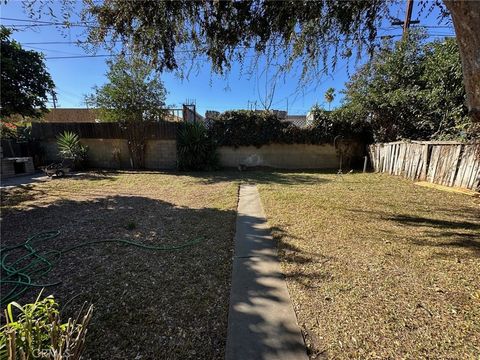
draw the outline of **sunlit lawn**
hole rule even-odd
[[[290,182],[261,184],[260,191],[268,220],[280,242],[282,264],[299,322],[305,334],[310,355],[338,359],[390,358],[475,359],[480,355],[480,199],[416,186],[412,182],[395,177],[370,174],[357,174],[340,176],[309,173],[293,173]]]
[[[29,234],[58,228],[62,234],[47,247],[59,248],[95,239],[122,238],[155,245],[179,244],[202,235],[206,240],[199,244],[176,252],[153,252],[121,245],[110,244],[88,247],[62,258],[47,280],[61,280],[62,284],[45,290],[67,306],[65,314],[73,314],[83,301],[94,302],[95,313],[87,341],[87,358],[142,358],[203,359],[224,358],[232,251],[238,184],[243,181],[258,184],[268,221],[279,244],[282,265],[300,325],[304,333],[310,355],[314,358],[443,358],[460,359],[477,358],[480,352],[480,199],[416,186],[412,182],[395,177],[370,174],[337,175],[316,172],[233,171],[192,174],[97,172],[74,178],[56,180],[2,191],[2,243],[11,244],[23,242]],[[19,302],[31,301],[38,292],[30,290]]]

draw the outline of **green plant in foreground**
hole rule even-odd
[[[19,359],[26,360],[39,358],[60,360],[67,359],[72,360],[79,359],[84,349],[87,330],[93,311],[93,304],[83,313],[83,306],[75,320],[70,319],[65,323],[61,323],[58,306],[52,295],[40,300],[41,293],[33,304],[21,305],[15,302],[9,303],[5,311],[6,324],[0,328],[0,359]],[[19,312],[15,317],[14,312]]]
[[[74,159],[75,166],[82,166],[86,162],[87,158],[88,147],[85,146],[80,143],[78,135],[72,132],[65,131],[61,134],[57,136],[57,146],[59,150],[60,155],[64,158]]]

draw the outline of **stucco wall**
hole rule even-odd
[[[220,147],[219,150],[221,165],[227,167],[236,167],[241,164],[248,166],[262,166],[287,169],[325,169],[338,168],[339,164],[339,157],[336,150],[333,145],[328,144],[322,145],[300,144],[271,144],[258,148],[254,146],[245,146],[237,148],[229,147]],[[362,146],[355,146],[354,157],[358,157],[362,156]]]
[[[100,168],[125,169],[131,168],[127,140],[123,139],[91,139],[83,138],[79,141],[84,145],[88,146],[88,158],[89,166]],[[148,140],[146,148],[146,159],[145,164],[147,169],[173,169],[176,165],[176,140]],[[50,162],[59,161],[58,149],[55,141],[42,141],[41,144],[46,163]]]

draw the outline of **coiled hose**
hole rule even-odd
[[[119,243],[154,251],[174,251],[183,249],[199,243],[205,239],[200,237],[188,242],[179,245],[167,246],[152,246],[133,241],[120,239],[110,239],[90,241],[73,246],[63,250],[54,250],[40,251],[35,248],[35,244],[55,238],[60,235],[60,231],[56,230],[37,233],[31,236],[23,243],[10,247],[0,248],[1,267],[2,275],[0,281],[0,286],[9,285],[11,288],[8,293],[0,298],[0,307],[2,308],[12,301],[16,300],[19,296],[32,287],[45,287],[57,285],[62,281],[52,283],[42,284],[34,283],[35,279],[38,279],[47,274],[54,268],[56,262],[62,255],[71,251],[82,247],[105,243]],[[9,262],[9,259],[13,251],[21,248],[28,253]]]

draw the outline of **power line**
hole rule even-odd
[[[97,58],[114,57],[118,55],[119,54],[97,54],[95,55],[81,55],[63,56],[45,57],[46,60],[69,59],[73,59],[88,58]]]
[[[28,22],[31,24],[3,24],[7,27],[12,26],[34,27],[39,26],[62,26],[69,27],[73,26],[78,27],[97,27],[94,22],[86,23],[88,22],[79,23],[81,22],[73,22],[71,23],[66,21],[64,22],[44,21],[40,20],[28,19],[10,18],[6,17],[0,17],[1,20],[14,21],[24,22]]]

